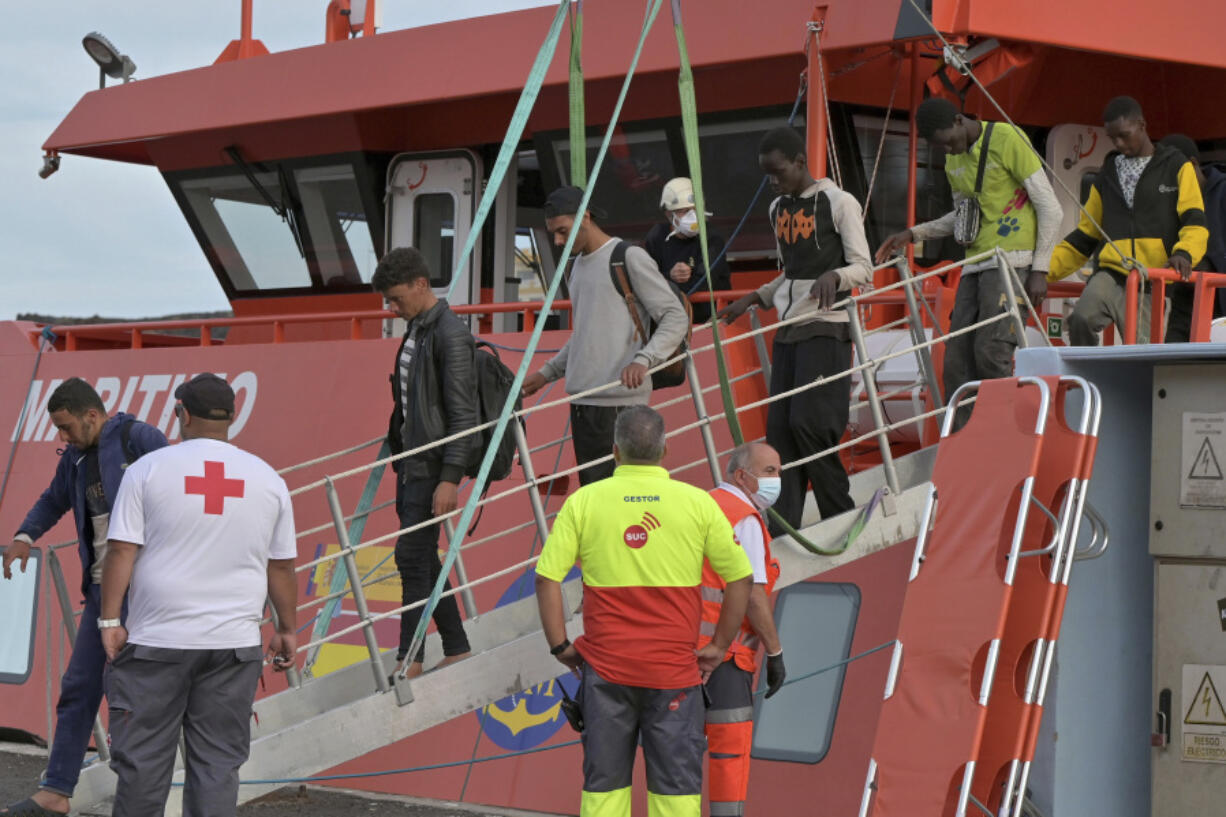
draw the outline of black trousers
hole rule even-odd
[[[1168,313],[1166,334],[1164,339],[1165,343],[1189,342],[1194,302],[1195,286],[1190,283],[1170,283],[1166,290],[1170,300],[1170,307]],[[1226,314],[1226,289],[1220,289],[1214,302],[1212,315],[1215,319]]]
[[[784,465],[838,444],[848,424],[851,386],[850,378],[844,377],[769,404],[766,441],[777,450]],[[793,527],[800,527],[806,489],[812,487],[822,520],[854,508],[849,492],[849,480],[838,454],[834,453],[783,471],[780,497],[773,508]],[[851,364],[851,342],[831,337],[818,337],[794,343],[782,343],[776,340],[773,345],[770,393],[776,395],[827,376],[844,372]]]
[[[441,572],[438,545],[440,525],[436,523],[402,535],[397,540],[394,554],[402,585],[402,605],[408,605],[428,597]],[[397,509],[401,527],[410,527],[433,517],[433,495],[438,482],[436,478],[397,480]],[[444,655],[451,656],[469,651],[469,645],[463,626],[455,596],[441,597],[432,615],[442,640]],[[421,607],[401,614],[398,660],[405,659],[421,615]],[[412,660],[420,662],[424,659],[424,644]],[[449,581],[444,584],[444,590],[450,590]]]
[[[618,415],[626,406],[581,405],[572,403],[570,409],[572,443],[577,466],[612,453],[615,423]],[[598,464],[582,468],[578,473],[580,486],[612,476],[616,465],[611,459]]]

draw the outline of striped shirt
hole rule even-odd
[[[403,345],[398,365],[399,375],[402,387],[400,388],[402,416],[406,418],[410,417],[410,402],[411,384],[409,380],[410,369],[415,351],[419,325],[415,321],[410,327],[408,336]]]

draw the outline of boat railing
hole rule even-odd
[[[765,398],[743,402],[734,407],[739,416],[845,377],[859,376],[865,386],[865,400],[872,412],[873,428],[827,449],[784,464],[784,470],[873,441],[883,467],[884,484],[895,494],[901,490],[889,443],[889,432],[937,417],[943,410],[929,351],[950,339],[999,321],[1012,321],[1025,345],[1024,318],[1017,306],[1022,284],[1003,257],[995,253],[1006,291],[1013,293],[1010,309],[951,333],[927,327],[920,305],[933,297],[923,291],[924,282],[947,274],[965,261],[912,275],[902,258],[882,266],[899,268],[899,280],[886,286],[846,298],[835,306],[848,312],[849,330],[858,359],[844,371]],[[321,647],[359,632],[365,637],[377,689],[387,691],[390,686],[374,627],[380,621],[428,606],[428,599],[373,613],[367,604],[366,589],[377,582],[394,578],[394,571],[375,578],[376,570],[360,573],[355,555],[363,549],[389,544],[399,537],[441,523],[448,529],[463,508],[359,541],[349,541],[348,523],[361,514],[344,515],[337,486],[341,482],[483,431],[494,423],[486,423],[464,432],[450,435],[396,455],[337,472],[294,488],[296,502],[320,490],[326,498],[339,549],[296,566],[301,573],[329,565],[343,573],[343,585],[300,604],[299,613],[310,613],[326,605],[332,613],[340,600],[351,599],[358,616],[357,622],[331,631],[330,621],[315,627],[316,636],[297,647],[307,656],[308,673]],[[532,449],[521,421],[540,412],[570,404],[620,385],[615,381],[584,392],[540,401],[515,413],[507,433],[515,434],[523,480],[474,500],[478,508],[526,493],[529,514],[496,532],[459,544],[456,562],[457,584],[441,595],[458,597],[470,619],[489,611],[477,610],[472,590],[507,576],[519,576],[534,565],[539,555],[531,555],[478,576],[470,576],[463,557],[470,549],[505,538],[508,534],[535,528],[541,542],[548,535],[550,515],[541,501],[541,493],[588,466],[610,460],[611,454],[539,477],[532,471]],[[716,354],[709,324],[696,327],[691,348],[653,368],[658,369],[684,358],[687,369],[688,392],[653,403],[659,409],[688,402],[693,406],[695,420],[670,429],[665,436],[671,441],[698,431],[704,456],[670,468],[674,475],[707,465],[713,483],[721,479],[720,461],[730,452],[717,448],[711,426],[727,421],[723,412],[708,413],[704,398],[722,385],[700,383],[695,358]],[[890,395],[878,391],[873,373],[885,362],[903,356],[914,356],[924,385],[930,387],[933,409],[892,423],[886,421],[880,403]],[[864,330],[859,311],[871,304],[890,302],[904,306],[912,343],[869,356],[865,338],[888,327]],[[807,315],[762,325],[755,310],[750,311],[750,329],[720,337],[723,350],[746,341],[754,343],[760,365],[737,375],[738,379],[765,377],[769,366],[762,337],[783,327],[806,321]],[[312,535],[328,528],[323,524],[299,535]],[[993,257],[991,252],[967,259],[966,263]],[[564,444],[554,437],[548,446]]]
[[[1172,269],[1147,268],[1131,270],[1126,280],[1124,337],[1126,343],[1163,343],[1165,323],[1164,319],[1167,284],[1185,284],[1193,287],[1193,313],[1191,317],[1190,342],[1209,342],[1210,336],[1214,298],[1218,289],[1226,287],[1226,274],[1203,271],[1193,271],[1187,279]],[[1144,278],[1150,285],[1151,304],[1149,326],[1150,338],[1138,340],[1142,282]]]

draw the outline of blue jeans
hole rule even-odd
[[[40,785],[44,789],[70,797],[75,789],[103,694],[103,680],[106,658],[96,621],[100,614],[100,585],[90,584],[69,662],[61,681],[60,695],[57,704],[57,724],[46,771]],[[126,599],[123,612],[126,619]]]

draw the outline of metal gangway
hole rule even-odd
[[[334,587],[298,605],[299,615],[314,616],[315,635],[296,649],[306,657],[303,671],[290,673],[289,688],[255,701],[251,755],[241,772],[240,802],[279,788],[278,780],[316,774],[563,674],[541,636],[534,596],[479,610],[475,593],[523,575],[537,561],[535,555],[474,575],[466,557],[517,532],[533,531],[539,543],[548,535],[551,516],[540,495],[587,464],[537,476],[533,455],[568,442],[565,434],[537,441],[534,416],[617,384],[611,383],[587,393],[539,402],[516,413],[511,429],[516,436],[520,481],[476,500],[480,507],[513,497],[527,510],[526,519],[460,545],[455,563],[457,583],[448,593],[459,597],[473,656],[413,679],[390,678],[396,651],[381,643],[375,625],[427,604],[428,600],[375,612],[368,601],[372,586],[397,575],[360,571],[358,553],[439,521],[449,529],[460,509],[414,526],[370,537],[352,536],[370,517],[394,503],[365,506],[346,516],[337,486],[346,480],[375,473],[392,462],[450,442],[453,437],[300,485],[291,492],[299,509],[309,502],[326,502],[332,522],[297,532],[300,540],[332,530],[340,548],[297,565],[300,574],[331,566]],[[1000,253],[995,274],[1002,275],[1010,306],[1000,313],[954,333],[942,332],[923,284],[964,264],[992,256],[988,253],[914,275],[903,258],[877,268],[897,268],[898,282],[844,299],[856,358],[845,372],[735,407],[739,415],[843,377],[859,379],[863,399],[852,405],[853,411],[868,409],[873,427],[831,448],[785,464],[784,469],[859,446],[875,444],[881,465],[850,475],[857,509],[832,519],[820,520],[810,498],[798,539],[777,538],[772,548],[782,567],[780,589],[918,536],[927,520],[935,446],[895,458],[889,435],[907,426],[934,422],[944,411],[930,350],[951,338],[999,321],[1012,321],[1021,345],[1026,345],[1025,320],[1017,305],[1022,283]],[[667,431],[670,444],[699,439],[703,456],[671,468],[672,476],[700,483],[704,464],[714,484],[720,481],[722,460],[731,450],[718,448],[713,428],[726,420],[724,413],[709,413],[705,400],[722,385],[700,383],[698,362],[715,354],[715,343],[699,344],[710,326],[698,326],[693,344],[684,353],[689,393],[652,403],[662,411],[689,404],[695,419]],[[73,804],[84,813],[107,813],[115,779],[106,764],[105,734],[99,720],[95,730],[100,760],[84,769]],[[749,313],[750,330],[722,338],[724,347],[749,342],[756,348],[758,366],[731,380],[770,379],[765,336],[796,319],[763,325],[753,309]],[[314,670],[322,647],[361,633],[366,658],[315,677]],[[918,379],[890,392],[880,391],[874,374],[890,360],[910,356],[915,360]],[[885,401],[911,398],[917,388],[926,392],[929,410],[887,423]],[[571,638],[582,632],[580,578],[562,584]],[[860,311],[881,303],[894,303],[906,310],[903,318],[866,331]],[[74,625],[61,565],[51,550],[48,575],[60,600],[66,629]],[[876,333],[902,330],[910,341],[871,357],[867,341]],[[369,449],[381,438],[283,469],[287,475]],[[351,602],[357,621],[332,631],[331,622],[342,602]],[[425,640],[427,667],[442,655],[437,636]],[[173,789],[166,814],[179,815],[178,787]]]

